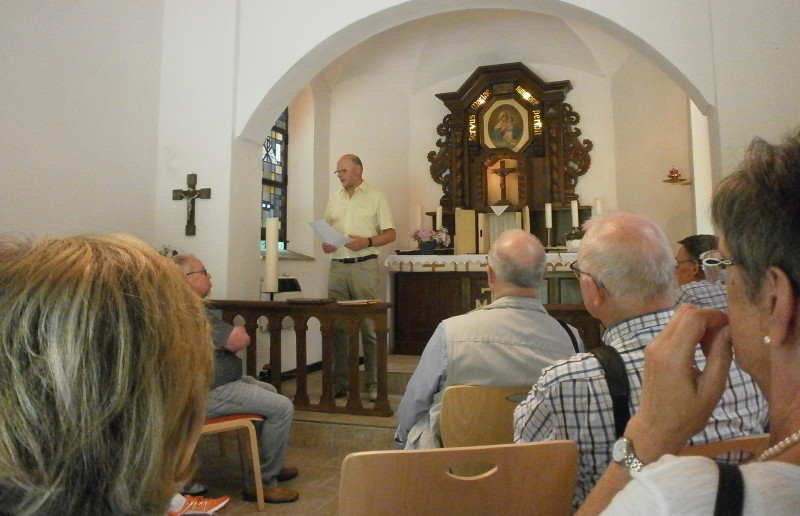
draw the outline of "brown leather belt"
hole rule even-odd
[[[377,255],[372,254],[367,256],[352,258],[332,259],[337,262],[350,264],[354,263],[358,263],[366,261],[377,258]]]

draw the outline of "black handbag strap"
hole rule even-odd
[[[556,319],[568,334],[571,341],[574,349],[576,353],[580,352],[579,346],[577,340],[567,324],[564,321]]]
[[[630,388],[624,362],[619,353],[613,346],[602,345],[588,349],[599,361],[604,371],[612,400],[615,426],[615,437],[623,437],[625,428],[630,418],[629,400],[630,394]]]
[[[744,495],[744,486],[741,471],[737,465],[716,463],[719,469],[719,475],[717,495],[715,501],[714,516],[741,516],[743,511]]]

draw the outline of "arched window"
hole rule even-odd
[[[287,201],[288,169],[287,165],[288,151],[288,107],[279,117],[262,147],[262,190],[261,213],[261,249],[264,250],[266,245],[266,219],[276,217],[280,218],[279,243],[279,250],[285,250],[287,243]]]

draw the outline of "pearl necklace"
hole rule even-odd
[[[800,429],[775,445],[769,448],[762,453],[757,460],[759,462],[768,460],[782,453],[799,442],[800,442]]]

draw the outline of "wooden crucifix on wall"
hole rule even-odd
[[[196,189],[197,181],[197,174],[187,174],[187,183],[188,189],[184,190],[178,189],[173,190],[172,195],[173,200],[187,200],[187,220],[185,228],[185,235],[192,236],[196,235],[195,214],[195,201],[197,198],[202,199],[210,199],[211,195],[211,188]]]

